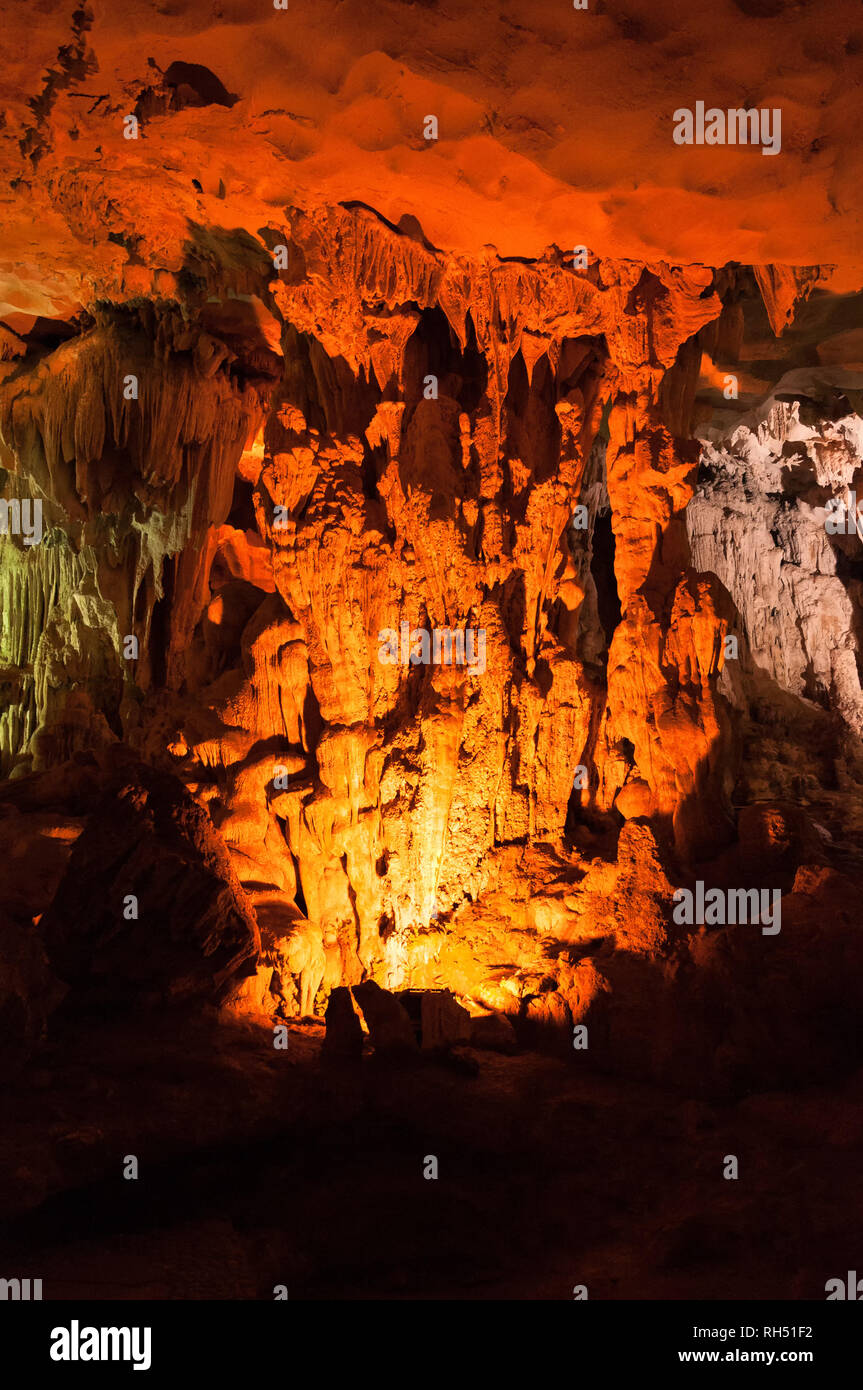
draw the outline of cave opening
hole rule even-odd
[[[301,876],[301,867],[298,858],[292,854],[296,881],[296,886],[294,894],[294,903],[304,917],[308,918],[309,911],[302,885]]]
[[[256,532],[257,526],[254,504],[254,484],[237,474],[234,480],[232,500],[226,524],[239,530]]]
[[[218,105],[230,109],[241,99],[235,94],[229,93],[219,78],[207,66],[175,59],[163,73],[163,83],[172,91],[172,105],[177,111],[189,107],[202,107],[210,105]]]
[[[439,395],[452,395],[464,412],[470,414],[476,410],[487,390],[488,368],[485,357],[478,349],[475,326],[469,312],[466,317],[465,329],[466,341],[462,347],[449,320],[439,306],[421,309],[418,324],[406,346],[404,357],[404,394],[407,402],[423,400],[428,376],[436,377]]]
[[[162,579],[162,595],[153,602],[147,647],[151,684],[157,690],[164,688],[168,674],[168,652],[171,629],[176,562],[172,560],[165,563]]]

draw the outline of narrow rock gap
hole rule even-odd
[[[622,617],[622,612],[615,573],[615,542],[610,511],[602,511],[595,517],[592,534],[590,569],[596,589],[598,612],[608,647],[610,647],[614,632]]]

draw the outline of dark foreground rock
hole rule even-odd
[[[363,1047],[363,1034],[359,1016],[354,1006],[350,990],[346,987],[337,987],[330,996],[326,1012],[326,1032],[323,1048],[323,1056],[329,1060],[357,1058],[361,1056]]]
[[[5,920],[0,920],[0,1079],[8,1077],[29,1057],[44,1034],[49,1016],[62,999],[66,991],[51,969],[36,929],[31,925]]]
[[[72,852],[64,878],[40,925],[52,966],[74,988],[91,990],[104,1000],[123,1004],[149,996],[172,1000],[195,997],[219,1002],[237,979],[252,972],[260,948],[256,919],[231,865],[229,854],[206,813],[174,777],[141,766],[128,775],[118,793],[110,792],[90,818]]]
[[[363,1015],[369,1030],[371,1044],[378,1053],[410,1053],[417,1051],[417,1041],[413,1025],[407,1012],[393,994],[377,985],[374,981],[369,980],[353,987],[353,996]]]

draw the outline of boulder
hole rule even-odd
[[[369,980],[352,987],[353,996],[362,1013],[368,1027],[372,1045],[377,1053],[392,1052],[415,1052],[418,1046],[414,1028],[408,1013],[393,994],[377,985],[374,981]]]
[[[509,1053],[516,1050],[517,1042],[515,1031],[510,1020],[503,1013],[489,1013],[476,1016],[471,1019],[470,1046],[476,1049]]]
[[[460,1005],[449,990],[422,991],[421,998],[421,1046],[425,1050],[442,1048],[468,1042],[471,1037],[471,1018],[469,1012]]]
[[[326,1033],[323,1046],[323,1053],[326,1058],[336,1059],[357,1058],[361,1056],[363,1047],[363,1033],[359,1015],[354,1005],[350,990],[346,987],[338,987],[331,992],[326,1012]]]

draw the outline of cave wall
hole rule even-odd
[[[5,458],[20,487],[45,496],[46,544],[6,546],[9,593],[28,593],[26,627],[13,626],[6,660],[21,693],[4,721],[6,768],[16,777],[119,739],[176,771],[208,808],[247,887],[275,907],[277,894],[296,899],[317,928],[341,978],[380,968],[390,984],[410,977],[408,938],[486,886],[489,855],[502,846],[562,837],[579,765],[590,771],[578,803],[655,819],[686,854],[698,847],[707,820],[728,813],[728,719],[717,689],[725,614],[715,580],[691,575],[683,513],[692,494],[698,448],[663,425],[658,393],[683,343],[722,311],[710,272],[603,262],[578,275],[555,253],[532,265],[436,254],[364,209],[330,209],[316,216],[300,213],[280,233],[295,271],[282,277],[243,238],[233,247],[235,280],[261,275],[243,323],[225,292],[215,306],[206,279],[181,300],[105,305],[53,350],[13,342],[1,392]],[[385,664],[379,634],[402,627],[482,631],[482,664]],[[580,527],[572,519],[591,491],[608,497],[619,622],[610,637],[601,627],[588,557],[598,504]],[[594,483],[581,485],[592,454]],[[125,399],[130,373],[138,399]]]
[[[726,956],[674,929],[671,893],[709,863],[719,879],[754,873],[801,895],[800,917],[842,894],[828,874],[855,866],[836,796],[854,781],[860,760],[859,539],[826,536],[825,508],[855,487],[860,460],[860,310],[852,178],[838,207],[828,148],[847,101],[839,86],[801,120],[813,147],[782,163],[729,150],[723,177],[761,208],[768,178],[772,216],[740,236],[741,208],[728,194],[708,234],[699,208],[722,184],[680,189],[679,217],[660,217],[664,158],[647,181],[654,232],[609,169],[605,200],[558,163],[547,203],[523,196],[524,126],[509,108],[488,131],[502,183],[490,186],[470,134],[473,106],[458,106],[441,75],[421,91],[461,133],[431,150],[400,128],[369,146],[365,88],[395,76],[383,58],[296,73],[297,112],[268,103],[273,57],[248,92],[239,77],[273,26],[232,16],[237,54],[196,3],[148,28],[155,57],[130,50],[108,12],[82,7],[64,44],[40,18],[26,38],[28,62],[47,64],[41,93],[10,96],[0,149],[9,177],[0,333],[0,464],[5,502],[39,501],[41,536],[1,541],[0,836],[49,863],[35,911],[11,880],[0,907],[27,924],[35,972],[48,936],[61,966],[71,925],[60,901],[79,864],[124,863],[138,825],[173,865],[202,862],[217,902],[196,935],[229,964],[216,992],[240,1006],[289,1016],[321,1009],[334,988],[370,977],[392,988],[450,986],[474,1005],[557,1028],[594,1013],[619,984],[618,1054],[637,1066],[645,998],[659,998],[670,1019],[650,1065],[711,1044],[686,1038],[677,990],[697,956],[719,999]],[[402,629],[482,634],[473,664],[402,660]],[[833,206],[828,264],[802,221],[801,163]],[[155,878],[154,916],[174,893],[155,848],[140,859],[140,885]],[[76,965],[86,975],[111,937],[100,908]],[[799,15],[786,30],[792,67],[812,51]],[[853,78],[860,55],[838,19],[831,33]],[[598,13],[595,34],[621,59],[616,20]],[[812,796],[813,818],[774,805],[803,788]],[[192,994],[183,925],[170,913],[171,932]],[[406,131],[417,112],[383,83]],[[619,137],[603,116],[595,138],[600,153]],[[194,33],[199,64],[177,55],[183,33]],[[574,229],[604,249],[573,256]],[[397,634],[398,660],[383,659],[386,632]],[[552,146],[532,152],[551,179]],[[665,119],[641,91],[644,119]],[[112,836],[111,798],[125,809]]]

